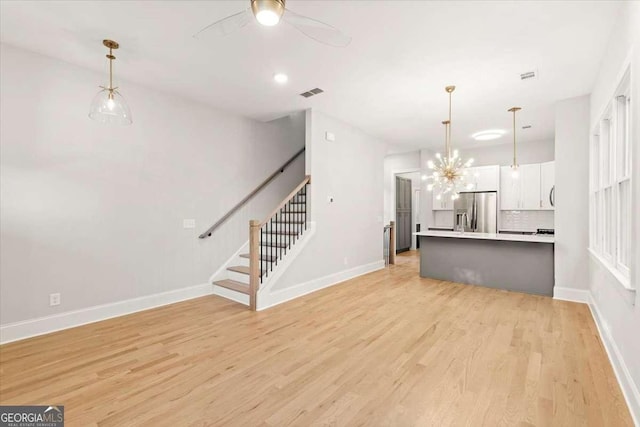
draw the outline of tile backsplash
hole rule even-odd
[[[500,230],[519,231],[535,231],[539,228],[554,229],[554,211],[529,211],[523,210],[521,211],[500,211]]]

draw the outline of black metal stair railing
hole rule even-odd
[[[260,251],[259,255],[260,267],[260,284],[264,281],[278,264],[291,249],[299,239],[307,228],[307,190],[309,183],[307,182],[290,198],[288,202],[264,223],[260,229]]]

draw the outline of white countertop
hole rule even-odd
[[[414,236],[442,237],[466,239],[496,240],[501,241],[531,242],[536,243],[554,243],[554,237],[549,235],[532,235],[510,234],[484,233],[467,232],[463,233],[454,231],[443,231],[432,230],[428,231],[425,231],[413,233]]]

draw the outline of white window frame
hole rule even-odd
[[[631,213],[632,186],[631,133],[632,104],[630,96],[630,72],[627,71],[610,102],[592,132],[590,147],[590,172],[589,201],[590,231],[589,248],[591,253],[612,272],[625,288],[631,289],[630,272],[631,259],[630,240],[631,223],[634,219]],[[620,188],[628,182],[628,192],[626,202],[627,211],[622,212],[623,203]],[[627,216],[627,248],[623,248],[623,215]],[[626,255],[626,264],[622,261]]]

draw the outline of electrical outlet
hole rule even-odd
[[[183,222],[183,228],[186,229],[191,229],[195,228],[195,219],[184,219]]]
[[[330,132],[326,131],[328,132],[325,132],[325,139],[328,141],[332,142],[336,140],[336,137],[334,133]]]
[[[61,301],[61,297],[60,293],[54,293],[49,295],[49,300],[50,306],[55,306],[60,305]]]
[[[344,264],[345,266],[348,265],[348,257],[344,257]]]

